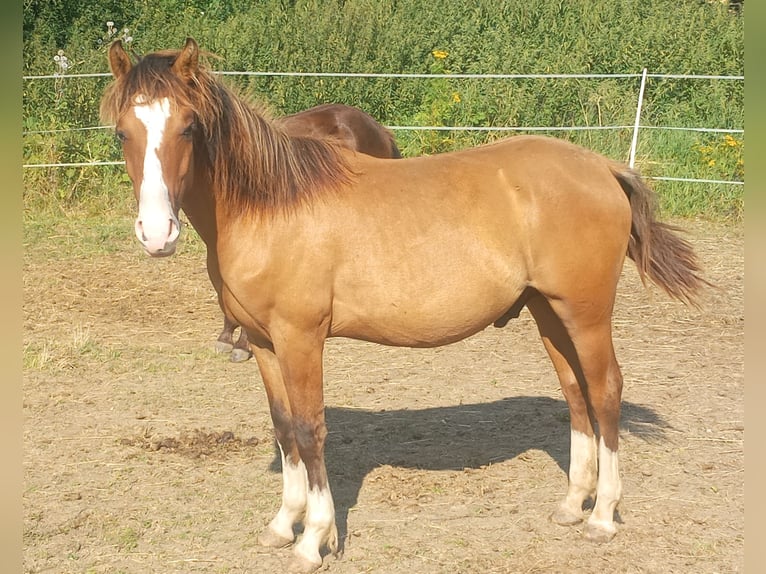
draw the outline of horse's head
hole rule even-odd
[[[164,256],[174,254],[180,231],[178,214],[184,194],[193,183],[195,170],[195,140],[200,138],[196,117],[188,92],[193,86],[198,65],[199,50],[195,41],[189,38],[181,52],[162,52],[143,57],[135,66],[119,40],[112,44],[109,51],[109,64],[115,79],[107,115],[114,116],[116,134],[122,145],[127,172],[132,181],[138,204],[138,216],[135,223],[135,233],[149,255]]]

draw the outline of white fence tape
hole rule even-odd
[[[634,167],[639,130],[645,129],[718,133],[744,133],[744,129],[729,128],[663,126],[646,126],[640,124],[640,120],[646,82],[647,78],[701,80],[743,81],[745,76],[733,75],[712,75],[648,73],[646,68],[640,73],[606,74],[436,74],[410,73],[368,73],[310,72],[232,71],[220,71],[214,73],[232,76],[315,77],[361,78],[464,79],[498,80],[507,79],[575,79],[641,78],[635,121],[633,126],[402,126],[394,125],[386,127],[393,130],[432,131],[477,131],[481,132],[522,131],[528,132],[541,131],[588,131],[633,129],[633,133],[629,155],[629,166]],[[88,162],[32,164],[24,164],[22,168],[84,167],[110,165],[124,165],[123,161],[96,161]],[[111,77],[110,73],[89,73],[87,74],[59,74],[22,76],[25,81],[56,79],[70,79],[104,77]],[[742,181],[719,180],[654,176],[649,179],[672,181],[683,181],[695,183],[707,183],[743,185]],[[49,130],[32,130],[23,132],[23,135],[60,133],[81,131],[111,129],[112,125]]]

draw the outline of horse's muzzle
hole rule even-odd
[[[167,219],[163,222],[155,221],[152,224],[139,218],[135,223],[135,232],[137,237],[148,254],[154,257],[163,257],[171,255],[175,253],[177,243],[180,233],[180,225],[177,219],[173,218]]]

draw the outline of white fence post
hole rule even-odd
[[[639,126],[646,81],[647,75],[647,68],[644,68],[642,74],[635,120],[629,159],[629,165],[632,169],[635,163],[635,159],[637,144]]]

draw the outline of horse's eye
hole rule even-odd
[[[191,123],[182,131],[181,136],[185,138],[191,138],[195,130],[195,123]]]
[[[126,134],[123,131],[119,130],[115,132],[116,137],[121,143],[125,142],[127,138]]]

